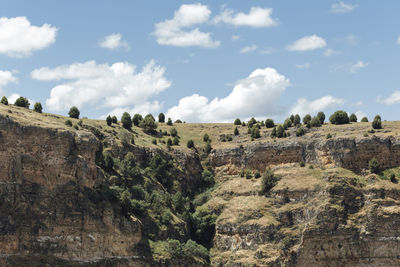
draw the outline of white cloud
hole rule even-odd
[[[17,94],[18,93],[14,93],[12,94],[8,97],[7,98],[9,104],[14,104],[15,102],[21,95]],[[28,100],[30,104],[31,107],[34,103],[34,100],[28,98]]]
[[[349,35],[339,38],[334,39],[337,41],[337,42],[353,46],[355,46],[359,43],[359,39],[356,35],[352,34],[349,34]]]
[[[339,3],[333,3],[330,10],[331,13],[341,14],[348,13],[354,10],[358,5],[347,4],[342,1],[337,2]]]
[[[216,23],[223,23],[230,24],[236,26],[246,26],[258,28],[263,27],[268,27],[275,26],[278,24],[277,20],[271,17],[273,10],[272,8],[251,7],[251,8],[248,14],[241,12],[234,14],[234,11],[231,9],[223,9],[220,15],[216,16],[213,21]]]
[[[394,91],[388,98],[382,99],[379,97],[377,98],[377,102],[383,104],[388,105],[399,104],[400,102],[400,91]]]
[[[305,98],[299,98],[289,114],[298,114],[301,116],[303,116],[307,114],[314,114],[320,111],[337,106],[345,105],[344,104],[344,100],[329,95],[322,97],[313,101],[310,101]]]
[[[357,117],[358,121],[362,121],[360,120],[364,117],[368,117],[367,116],[363,111],[359,110],[355,112],[355,114]]]
[[[400,44],[400,35],[397,40],[397,44]]]
[[[165,68],[157,65],[152,61],[145,65],[140,72],[136,72],[136,66],[126,62],[118,62],[111,65],[105,64],[98,64],[94,61],[89,61],[84,63],[76,63],[69,65],[64,65],[51,69],[46,67],[34,70],[31,74],[33,79],[44,81],[63,81],[51,89],[50,96],[46,101],[46,104],[49,109],[55,111],[66,110],[75,105],[79,107],[86,105],[114,107],[113,108],[137,105],[145,102],[150,98],[170,87],[171,83],[164,76],[165,72]]]
[[[113,34],[106,36],[100,41],[99,45],[100,47],[112,50],[117,50],[115,49],[122,48],[129,49],[129,45],[126,41],[122,40],[122,34],[120,33],[113,33]]]
[[[271,47],[267,47],[263,49],[259,52],[262,54],[271,54],[275,52],[275,49]]]
[[[326,57],[332,56],[338,54],[342,53],[341,52],[330,48],[327,48],[324,52],[324,56],[328,56]]]
[[[234,35],[231,37],[232,41],[236,41],[240,39],[240,36],[236,35]]]
[[[10,83],[15,83],[19,80],[13,75],[13,73],[9,71],[4,71],[0,70],[0,93],[1,93],[4,87]]]
[[[307,62],[303,64],[296,64],[295,67],[299,69],[306,69],[310,68],[311,64]]]
[[[239,52],[243,54],[243,53],[247,53],[255,51],[257,48],[257,46],[253,44],[253,45],[243,47]]]
[[[272,116],[280,114],[282,109],[277,103],[279,98],[285,90],[290,84],[289,80],[284,76],[280,74],[273,68],[267,68],[263,69],[257,69],[251,73],[248,77],[238,81],[229,95],[224,98],[215,98],[210,101],[207,97],[196,94],[180,99],[178,105],[168,109],[167,116],[173,119],[180,119],[192,122],[222,122],[231,121],[235,118],[245,118],[263,116]]]
[[[357,62],[356,63],[351,65],[349,70],[351,73],[355,73],[359,71],[360,69],[365,68],[370,64],[367,62],[359,61]]]
[[[155,24],[155,30],[153,34],[157,37],[157,42],[161,45],[168,45],[182,47],[196,46],[208,48],[214,48],[220,45],[220,41],[214,41],[211,36],[211,33],[205,32],[201,32],[198,27],[187,31],[185,29],[206,23],[209,19],[211,12],[207,6],[198,3],[198,4],[181,5],[179,9],[174,14],[174,18]]]
[[[309,51],[322,48],[326,46],[326,41],[322,38],[314,34],[315,35],[307,36],[303,37],[296,41],[292,44],[287,46],[287,50],[292,51]]]
[[[352,105],[357,106],[359,107],[364,105],[362,101],[360,101],[362,100],[358,101]]]
[[[10,57],[15,57],[19,58],[29,56],[31,55],[33,51],[43,49],[55,42],[56,38],[57,28],[52,26],[49,24],[44,24],[40,27],[31,25],[30,21],[25,17],[16,17],[14,18],[0,17],[0,54],[5,54]]]

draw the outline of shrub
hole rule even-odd
[[[134,144],[134,139],[133,135],[129,132],[125,130],[124,130],[120,132],[118,136],[121,141],[121,143],[125,146],[129,146],[130,144]]]
[[[293,125],[294,123],[294,118],[295,118],[293,114],[291,114],[289,118],[292,123]]]
[[[5,105],[8,105],[8,99],[4,96],[3,96],[0,102]]]
[[[207,206],[203,205],[204,206],[197,207],[195,212],[194,212],[192,216],[192,220],[195,231],[196,239],[203,245],[208,246],[211,242],[215,232],[215,222],[217,218],[217,214],[216,216]]]
[[[118,122],[118,120],[116,116],[114,115],[112,118],[112,123],[117,124]]]
[[[236,120],[235,118],[234,125],[241,125],[241,121],[238,117]]]
[[[227,135],[227,141],[229,142],[233,140],[232,136],[231,135]]]
[[[203,136],[203,140],[204,142],[208,142],[210,139],[208,134],[206,132]]]
[[[296,126],[300,124],[301,124],[301,120],[299,114],[296,114],[294,117],[293,124]]]
[[[180,141],[178,136],[175,136],[173,139],[172,145],[173,144],[175,146],[179,146],[179,143]]]
[[[133,115],[132,121],[133,125],[138,126],[139,126],[140,122],[144,119],[143,118],[141,114],[134,114],[134,117]]]
[[[77,124],[82,127],[83,123],[82,119],[81,121],[80,119]]]
[[[274,127],[271,132],[271,135],[269,135],[273,138],[277,137],[277,131],[276,127]]]
[[[321,127],[321,123],[319,119],[317,118],[319,117],[313,117],[311,121],[310,122],[310,126],[313,127]]]
[[[296,136],[298,137],[303,136],[306,132],[306,131],[303,127],[299,127],[296,132]]]
[[[236,126],[234,130],[234,135],[237,136],[240,134],[238,129]]]
[[[248,128],[252,128],[254,124],[258,123],[257,122],[255,118],[253,116],[248,122],[247,124]]]
[[[255,126],[254,125],[251,129],[251,137],[254,138],[259,138],[261,137],[259,128]]]
[[[356,115],[353,113],[352,113],[349,118],[349,121],[352,122],[357,122],[357,120],[358,120]]]
[[[276,136],[279,138],[285,137],[284,136],[285,132],[283,126],[281,125],[280,124],[277,128],[276,132]]]
[[[277,183],[279,179],[270,168],[266,168],[266,169],[263,174],[261,184],[261,191],[263,194],[267,194]]]
[[[374,158],[369,161],[369,169],[371,172],[372,173],[379,173],[380,169],[380,165],[376,158]]]
[[[106,122],[108,126],[111,126],[112,122],[112,119],[110,115],[108,115],[106,119]]]
[[[245,170],[242,169],[240,173],[240,177],[244,177],[245,175]]]
[[[65,122],[65,126],[66,125],[70,127],[72,127],[72,123],[71,120],[66,120]]]
[[[163,123],[165,122],[165,117],[164,113],[160,113],[158,116],[158,122]]]
[[[178,119],[174,122],[177,123],[181,123],[183,122],[179,119]]]
[[[393,172],[390,176],[390,181],[393,183],[397,183],[398,182],[394,173]]]
[[[368,122],[368,118],[367,117],[363,117],[361,120],[361,122]]]
[[[309,120],[306,124],[306,126],[309,130],[311,127],[311,123]]]
[[[301,168],[302,167],[305,167],[305,163],[302,159],[299,164]]]
[[[252,173],[250,169],[246,169],[245,171],[245,175],[246,179],[251,179],[252,177]]]
[[[321,123],[322,124],[323,124],[325,120],[325,116],[324,112],[318,112],[317,116]]]
[[[382,126],[381,119],[380,115],[376,115],[372,123],[372,128],[375,129],[382,129]]]
[[[157,145],[157,140],[156,139],[152,139],[152,144]]]
[[[110,153],[105,153],[104,156],[104,164],[105,170],[109,172],[112,171],[114,165],[114,161]]]
[[[285,120],[283,124],[283,127],[286,131],[286,129],[291,127],[292,126],[292,122],[289,118]]]
[[[328,139],[332,138],[332,136],[329,132],[326,136],[326,139]]]
[[[145,116],[145,117],[139,124],[140,127],[143,128],[144,132],[148,133],[149,134],[155,134],[156,132],[157,127],[157,123],[155,121],[154,117],[150,114],[149,114]]]
[[[22,97],[20,97],[17,99],[16,100],[14,104],[15,105],[20,107],[29,108],[30,104],[28,99],[24,97],[20,96]]]
[[[80,113],[79,109],[75,106],[74,106],[70,108],[69,113],[68,112],[69,117],[79,119]]]
[[[121,118],[121,121],[123,128],[130,130],[132,126],[132,122],[130,114],[128,112],[124,112]]]
[[[312,120],[310,119],[312,119],[310,114],[308,114],[304,116],[303,119],[303,123],[306,124]]]
[[[173,124],[171,118],[168,118],[167,124],[168,126],[172,126]]]
[[[345,124],[349,123],[349,119],[348,115],[345,111],[339,110],[338,110],[331,115],[329,119],[331,123],[336,125]]]
[[[188,139],[187,146],[189,148],[193,148],[194,146],[194,142],[191,138],[189,141]]]
[[[73,128],[77,130],[79,130],[79,129],[78,125],[73,125]]]
[[[170,134],[172,137],[176,137],[178,134],[177,130],[175,129],[177,128],[173,128],[170,130]]]
[[[40,113],[42,113],[42,106],[40,102],[36,102],[34,105],[34,111]]]
[[[244,120],[242,123],[243,128],[245,125],[246,127],[246,124]]]
[[[167,145],[172,146],[173,144],[172,139],[170,138],[168,138],[167,143]]]
[[[212,149],[211,144],[210,142],[207,142],[205,146],[205,151],[208,155],[210,153]]]
[[[266,128],[273,128],[275,125],[273,120],[268,118],[267,120],[266,118],[265,124]]]
[[[202,175],[203,187],[208,187],[213,186],[215,182],[213,173],[208,170],[203,170]]]
[[[259,177],[260,179],[261,175],[259,171],[256,171],[254,175],[254,177],[258,179]]]
[[[380,115],[376,115],[374,119],[375,120],[380,120],[381,121],[382,120]]]

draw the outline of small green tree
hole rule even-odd
[[[296,126],[300,124],[301,122],[301,120],[299,114],[296,114],[294,117],[293,124]]]
[[[322,124],[324,124],[325,118],[325,116],[324,112],[320,111],[322,112],[318,112],[317,116],[321,123]]]
[[[303,136],[306,132],[306,131],[303,127],[299,127],[296,132],[296,136],[298,137]]]
[[[234,125],[241,125],[241,120],[238,118],[236,118],[234,122]]]
[[[1,103],[5,105],[8,105],[8,100],[4,95],[1,100]]]
[[[118,122],[118,120],[116,116],[114,115],[112,118],[112,123],[117,124]]]
[[[369,161],[369,169],[371,172],[372,173],[379,173],[380,169],[380,165],[376,158],[374,158]]]
[[[206,132],[203,136],[203,140],[204,142],[208,142],[210,139],[208,134]]]
[[[165,117],[164,113],[160,113],[158,116],[158,122],[160,123],[164,123],[165,121]]]
[[[289,118],[292,124],[294,124],[294,121],[295,117],[292,113]]]
[[[347,124],[349,123],[349,119],[348,115],[345,111],[339,110],[338,110],[331,115],[329,119],[332,124],[340,125],[341,124]]]
[[[155,121],[154,117],[150,114],[149,114],[145,116],[145,117],[139,124],[140,127],[143,128],[144,132],[148,133],[149,134],[155,134],[156,132],[157,127],[157,123]]]
[[[174,146],[178,146],[180,142],[178,135],[177,137],[176,135],[173,139],[172,145],[173,144]]]
[[[361,120],[361,122],[368,122],[368,118],[367,117],[363,117]]]
[[[72,123],[71,120],[66,120],[65,122],[65,126],[66,125],[70,127],[72,127]]]
[[[130,114],[128,112],[124,112],[121,118],[121,121],[123,128],[130,130],[132,127],[132,122]]]
[[[283,124],[283,127],[285,130],[291,127],[292,125],[292,120],[291,122],[290,118],[289,118],[285,120]]]
[[[168,138],[167,143],[167,145],[172,146],[173,144],[172,139],[170,138]]]
[[[14,104],[15,105],[20,107],[29,108],[30,104],[29,100],[26,98],[21,96],[20,98],[19,96],[18,100],[17,98]]]
[[[205,151],[208,155],[210,153],[212,149],[211,144],[210,142],[207,142],[205,146]]]
[[[378,120],[382,121],[382,120],[380,115],[376,115],[374,118],[374,120]]]
[[[284,137],[285,131],[283,126],[281,125],[279,125],[276,130],[276,135],[279,139],[280,138]]]
[[[279,180],[279,179],[270,168],[266,168],[262,176],[261,187],[261,192],[265,195],[276,185]]]
[[[172,120],[171,118],[168,118],[167,123],[168,126],[172,126],[173,125]]]
[[[40,102],[36,102],[34,105],[34,111],[40,113],[42,113],[42,106]]]
[[[303,124],[305,124],[305,125],[309,122],[310,122],[312,118],[310,114],[308,114],[304,116],[303,119]]]
[[[178,134],[178,133],[176,129],[177,128],[171,128],[170,133],[170,134],[172,137],[176,137]]]
[[[260,129],[258,127],[254,126],[251,128],[251,137],[256,139],[261,137],[260,133]]]
[[[108,115],[106,119],[106,122],[108,126],[111,126],[112,122],[112,119],[110,115]]]
[[[352,113],[349,118],[349,121],[352,122],[357,122],[357,120],[358,120],[356,115],[353,113]]]
[[[255,118],[253,116],[248,122],[247,124],[248,128],[252,128],[254,124],[258,123],[257,122]]]
[[[319,117],[313,117],[311,121],[310,122],[310,126],[313,127],[321,127],[321,123],[319,119],[317,118]]]
[[[188,139],[187,146],[189,148],[193,148],[194,146],[194,142],[191,138],[189,141]]]
[[[181,123],[183,122],[179,119],[178,119],[174,122],[177,123]]]
[[[375,129],[382,129],[382,124],[381,120],[380,120],[376,118],[376,119],[373,120],[372,124],[372,128]]]
[[[269,135],[273,138],[277,137],[277,131],[276,127],[274,127],[271,132],[271,135]]]
[[[237,136],[239,135],[239,131],[237,127],[235,127],[234,131],[234,135]]]
[[[69,117],[79,119],[80,113],[79,109],[75,106],[74,106],[70,108],[69,113],[68,112]]]
[[[132,117],[132,122],[135,126],[139,126],[140,122],[144,119],[143,118],[141,114],[136,114],[138,113],[134,114],[133,119]]]
[[[267,120],[266,118],[265,124],[266,128],[273,128],[275,125],[273,120],[268,118]]]

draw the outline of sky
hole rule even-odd
[[[159,115],[161,111],[174,120],[179,119],[188,122],[230,122],[237,118],[246,120],[253,116],[259,119],[271,118],[281,122],[291,114],[313,115],[322,110],[328,115],[339,109],[356,114],[359,120],[366,115],[370,120],[378,113],[385,120],[398,120],[400,111],[400,1],[396,0],[376,1],[368,0],[334,1],[324,0],[290,1],[286,0],[212,1],[187,2],[183,1],[136,1],[122,0],[108,1],[0,0],[0,95],[5,95],[12,104],[18,96],[27,97],[31,103],[41,102],[45,112],[67,115],[70,107],[77,106],[85,117],[103,119],[109,114],[120,116],[123,112]]]

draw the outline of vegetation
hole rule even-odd
[[[72,127],[73,124],[72,124],[71,120],[66,120],[65,123],[66,126]]]
[[[347,124],[349,123],[349,119],[348,115],[345,111],[339,110],[335,112],[331,115],[329,119],[332,124],[338,125],[343,124]]]
[[[292,122],[289,118],[285,120],[283,124],[283,127],[285,130],[289,128],[290,127],[292,127]]]
[[[191,138],[189,141],[188,139],[187,146],[189,148],[193,148],[194,146],[194,142]]]
[[[367,117],[363,117],[361,120],[361,122],[368,122],[368,118]]]
[[[254,125],[258,122],[256,120],[253,116],[248,122],[247,124],[248,128],[252,128],[253,126]]]
[[[234,135],[237,136],[240,134],[238,129],[236,126],[234,130]]]
[[[321,123],[322,124],[324,124],[325,119],[325,115],[324,112],[318,112],[317,116]]]
[[[276,185],[279,180],[279,179],[270,168],[266,168],[262,176],[261,187],[261,191],[264,195],[266,194]]]
[[[209,154],[211,152],[212,148],[211,143],[209,142],[207,142],[205,146],[205,153]]]
[[[108,126],[111,126],[113,120],[112,119],[110,115],[108,115],[106,119],[106,122]]]
[[[271,132],[270,136],[273,138],[277,137],[277,129],[278,128],[274,127]]]
[[[173,125],[172,120],[171,118],[168,118],[167,124],[168,126],[172,126]]]
[[[164,123],[165,121],[165,117],[164,113],[160,113],[158,116],[158,122],[160,123]]]
[[[294,117],[293,121],[292,121],[295,127],[296,126],[301,124],[301,120],[299,114],[296,114]]]
[[[175,136],[172,141],[172,144],[175,146],[179,146],[180,141],[178,136]]]
[[[380,171],[380,165],[376,158],[374,158],[369,161],[369,169],[371,172],[372,173],[379,173]]]
[[[354,113],[352,113],[349,118],[349,121],[352,122],[357,122],[358,118],[357,117]]]
[[[306,135],[306,131],[303,127],[299,127],[296,132],[296,136],[299,137],[304,135],[305,133]]]
[[[251,128],[251,137],[256,139],[261,137],[260,133],[260,129],[255,125]]]
[[[114,115],[112,118],[112,123],[117,124],[118,122],[118,120],[116,116]]]
[[[376,115],[372,123],[372,128],[375,129],[382,129],[382,124],[380,115]]]
[[[21,96],[20,98],[19,96],[18,100],[17,98],[14,104],[15,105],[20,107],[29,108],[30,104],[29,100],[26,98]]]
[[[241,125],[241,120],[238,118],[236,118],[234,122],[234,125]]]
[[[313,127],[321,127],[322,125],[318,117],[313,117],[311,121],[310,122],[310,126]]]
[[[279,125],[276,130],[276,137],[281,138],[285,137],[285,131],[283,126],[281,125]]]
[[[75,106],[74,106],[72,107],[71,107],[68,114],[70,118],[72,118],[79,119],[80,113],[79,109]]]
[[[132,122],[130,114],[128,112],[124,112],[121,118],[121,122],[123,127],[124,128],[128,130],[130,130],[132,127]]]
[[[208,134],[206,132],[203,136],[203,140],[204,142],[208,142],[210,139]]]
[[[265,124],[266,128],[273,128],[275,125],[273,120],[271,119],[266,119]]]
[[[304,116],[303,119],[303,124],[305,124],[305,125],[309,122],[310,122],[312,118],[310,114],[308,114]]]
[[[139,123],[139,127],[143,128],[143,130],[145,133],[152,134],[156,134],[157,124],[154,118],[151,114],[147,114],[144,119]]]
[[[141,114],[134,114],[134,117],[133,115],[132,121],[133,125],[138,126],[139,126],[140,122],[144,119],[143,118]]]
[[[3,96],[0,102],[2,103],[0,104],[8,105],[8,99],[4,96]]]
[[[34,111],[40,113],[42,113],[42,106],[40,102],[36,102],[34,105]]]
[[[178,134],[178,133],[176,129],[177,128],[171,128],[170,133],[170,134],[172,137],[176,137]]]

